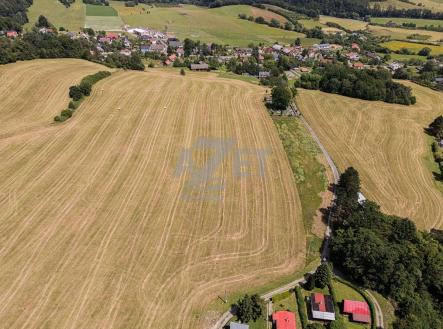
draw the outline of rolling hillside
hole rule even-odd
[[[362,181],[362,190],[365,196],[379,203],[386,213],[412,218],[421,229],[443,228],[443,184],[436,181],[433,176],[434,165],[428,137],[424,132],[424,128],[439,114],[443,112],[443,94],[411,83],[414,94],[417,98],[417,104],[408,107],[399,105],[359,100],[331,94],[326,94],[316,91],[300,90],[298,102],[302,112],[321,140],[341,171],[351,165],[359,171]]]
[[[62,124],[52,124],[52,115],[62,109],[58,101],[43,109],[31,98],[21,98],[22,108],[9,128],[12,133],[0,137],[0,208],[0,323],[6,328],[184,328],[208,328],[201,315],[207,305],[226,289],[228,293],[274,280],[304,267],[305,239],[300,202],[291,169],[275,128],[262,103],[263,87],[235,80],[221,79],[211,74],[189,74],[181,77],[177,71],[152,70],[148,72],[119,71],[95,85],[91,96],[86,99],[71,119]],[[9,102],[9,89],[17,89],[17,94],[38,94],[40,86],[49,84],[55,91],[44,99],[61,98],[65,103],[65,86],[55,87],[60,81],[59,71],[63,71],[66,79],[77,80],[82,62],[75,60],[23,62],[3,67],[3,73],[16,77],[8,87],[0,84],[0,95]],[[233,147],[209,176],[197,170],[213,155],[211,150],[195,144],[198,140]],[[183,150],[194,147],[192,171],[180,172]],[[38,125],[26,133],[21,132],[20,117],[25,122],[37,112]],[[257,150],[268,150],[263,173],[259,174],[260,163],[255,156]],[[32,71],[47,71],[44,82],[33,75],[24,85],[22,77]],[[0,123],[8,118],[8,112],[0,111]],[[237,149],[241,152],[243,165],[238,167]],[[248,170],[252,175],[241,177],[238,171]],[[49,71],[58,64],[58,70]]]

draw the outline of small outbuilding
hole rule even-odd
[[[191,65],[190,69],[194,71],[209,71],[209,65],[205,63],[202,63],[198,64],[191,64]]]
[[[365,323],[370,323],[371,319],[369,307],[367,303],[366,302],[349,300],[344,300],[343,303],[343,313],[348,314],[349,314],[350,318],[350,320],[354,322]]]
[[[273,313],[272,318],[273,321],[276,329],[296,329],[296,321],[295,314],[291,312],[287,311],[278,311]]]
[[[249,329],[249,325],[245,324],[238,323],[234,322],[232,322],[231,321],[229,329],[230,328],[231,329]]]

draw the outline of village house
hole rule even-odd
[[[149,45],[141,45],[140,47],[140,51],[142,54],[146,54],[148,51],[149,53],[150,47]]]
[[[131,56],[132,53],[131,50],[127,49],[122,49],[120,52],[120,54],[127,56]]]
[[[272,314],[272,319],[275,325],[275,329],[296,329],[296,321],[295,314],[291,312],[287,311],[277,311]]]
[[[18,37],[18,32],[16,31],[7,31],[6,33],[6,37],[10,38],[14,38]]]
[[[39,33],[46,34],[54,33],[53,29],[44,27],[39,29]]]
[[[105,36],[112,41],[119,39],[119,34],[112,32],[106,32],[106,35]]]
[[[352,43],[351,48],[353,51],[360,52],[360,48],[358,44],[356,43]]]
[[[167,54],[167,46],[161,43],[156,43],[149,46],[149,52],[152,52],[162,54]]]
[[[312,317],[317,320],[326,320],[330,321],[335,320],[334,304],[331,296],[328,295],[324,295],[320,293],[312,293],[310,297],[310,302]]]
[[[364,64],[360,62],[356,62],[353,64],[353,68],[358,69],[360,70],[364,68]]]
[[[271,77],[270,76],[270,72],[268,71],[260,71],[258,77],[260,78],[258,79],[263,79]]]
[[[184,53],[184,49],[181,47],[176,49],[176,53],[178,56],[179,57],[183,57],[185,52]]]
[[[389,69],[392,69],[390,70],[395,71],[403,67],[404,65],[402,63],[394,62],[388,65]]]
[[[358,54],[353,52],[348,52],[350,53],[346,53],[345,56],[348,60],[353,61],[357,61],[359,60],[359,56]]]
[[[351,321],[355,322],[366,323],[370,323],[371,319],[369,307],[367,303],[366,302],[349,300],[344,300],[343,303],[343,313],[348,314],[350,318]]]
[[[178,48],[183,46],[183,43],[179,40],[176,38],[169,38],[167,41],[168,45],[172,48]]]

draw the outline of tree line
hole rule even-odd
[[[357,70],[341,64],[328,64],[322,67],[318,67],[310,73],[302,75],[297,82],[297,86],[307,89],[314,89],[323,91],[366,100],[376,100],[406,105],[415,104],[416,98],[412,94],[410,88],[399,83],[393,81],[391,75],[387,70],[381,69],[369,69]]]
[[[98,71],[100,72],[90,75],[89,75],[82,79],[79,85],[75,85],[70,87],[69,92],[69,96],[72,100],[69,104],[67,109],[61,111],[60,115],[54,117],[54,122],[63,122],[72,117],[73,113],[78,107],[81,103],[84,98],[85,97],[89,96],[92,90],[92,86],[99,81],[111,75],[111,72],[107,71]]]
[[[336,191],[337,196],[336,203],[332,210],[332,219],[333,234],[331,242],[331,258],[335,267],[339,267],[350,279],[366,288],[375,290],[394,301],[397,319],[394,323],[394,329],[438,329],[443,327],[443,245],[429,233],[419,231],[410,219],[384,214],[376,203],[371,201],[358,202],[358,193],[360,189],[360,181],[358,172],[352,168],[348,168],[341,176]]]

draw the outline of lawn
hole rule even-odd
[[[245,20],[239,19],[237,15],[241,13],[252,14],[251,7],[246,5],[226,6],[219,8],[210,9],[189,5],[185,5],[173,7],[158,7],[152,8],[146,5],[140,5],[135,8],[129,9],[119,2],[112,2],[112,6],[117,10],[124,23],[134,27],[148,27],[162,31],[173,32],[179,39],[189,38],[209,43],[209,42],[233,45],[234,46],[246,46],[251,43],[257,44],[261,43],[270,44],[277,42],[285,44],[294,42],[297,37],[304,38],[304,34],[270,27]]]
[[[85,6],[82,1],[78,0],[68,8],[64,6],[57,0],[34,0],[32,5],[28,10],[29,23],[25,24],[25,29],[31,29],[34,25],[40,15],[45,15],[51,23],[55,25],[58,28],[63,27],[71,31],[78,31],[85,26]]]
[[[386,42],[381,44],[381,45],[388,48],[389,49],[395,51],[404,48],[408,49],[416,53],[418,53],[422,48],[427,47],[431,49],[431,53],[432,55],[436,55],[443,54],[443,46],[431,45],[426,44],[409,42],[403,41],[390,41]]]
[[[86,4],[86,16],[118,16],[117,12],[113,7],[109,6],[92,5],[88,4],[87,6]]]
[[[400,25],[403,23],[412,23],[416,24],[416,27],[423,27],[427,25],[430,26],[430,25],[439,26],[443,26],[443,22],[442,20],[422,19],[404,18],[384,17],[373,17],[370,21],[376,23],[381,24],[385,24],[391,21],[396,23]]]

